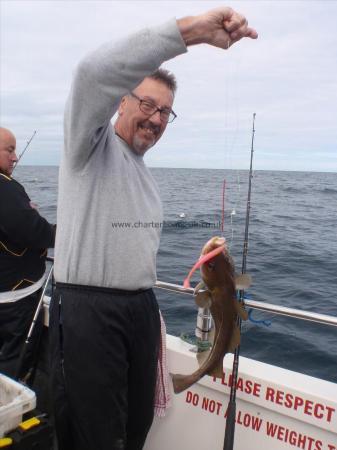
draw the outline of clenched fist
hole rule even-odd
[[[255,39],[259,36],[253,28],[248,27],[248,23],[245,17],[228,7],[221,7],[209,11],[201,15],[183,18],[177,21],[181,34],[187,46],[204,43],[225,49],[229,48],[234,43],[245,37]]]

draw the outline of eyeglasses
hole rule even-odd
[[[132,92],[131,91],[130,95],[139,101],[139,109],[145,114],[149,116],[150,116],[154,115],[158,110],[160,114],[160,118],[162,122],[169,123],[173,122],[177,116],[174,112],[174,111],[168,108],[158,108],[155,104],[150,101],[146,100],[140,98]]]

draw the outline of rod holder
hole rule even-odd
[[[204,308],[200,307],[198,308],[197,323],[195,333],[196,337],[202,341],[203,342],[209,341],[209,335],[212,328],[212,318],[211,313],[209,308]]]

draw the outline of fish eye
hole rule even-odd
[[[208,263],[208,268],[212,270],[215,268],[215,262],[213,261],[209,262]]]

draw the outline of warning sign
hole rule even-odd
[[[288,446],[304,450],[337,450],[337,446],[329,442],[323,442],[323,440],[306,433],[302,433],[297,430],[286,427],[274,421],[264,419],[247,411],[241,410],[237,410],[235,420],[237,425],[254,431],[258,433],[262,433],[268,438],[280,441]],[[335,411],[326,405],[316,404],[307,401],[299,397],[286,395],[287,394],[266,388],[265,395],[266,400],[274,402],[284,402],[283,406],[296,409],[303,409],[307,414],[311,413],[319,419],[330,421]],[[199,408],[207,413],[227,419],[227,405],[206,396],[203,396],[195,392],[188,390],[185,397],[185,402],[193,407]],[[251,385],[251,393],[253,393],[254,389],[253,384]]]

